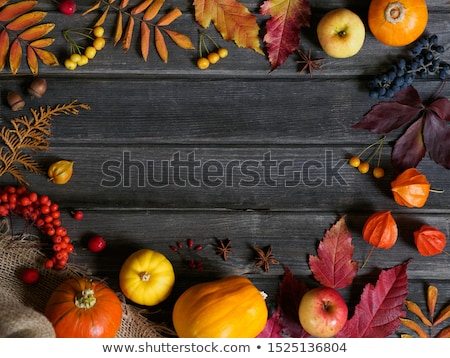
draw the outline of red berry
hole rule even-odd
[[[88,249],[92,252],[99,252],[105,249],[106,245],[106,242],[102,236],[98,235],[94,235],[89,239],[88,244]]]
[[[39,279],[40,275],[38,270],[34,268],[26,268],[21,274],[21,278],[24,283],[29,284],[35,284]]]
[[[72,211],[72,215],[75,220],[82,220],[84,216],[84,214],[81,210],[77,210],[73,212]]]
[[[75,1],[71,0],[63,0],[59,2],[58,6],[58,10],[62,13],[67,15],[71,15],[75,13],[76,9],[76,5]]]
[[[188,247],[191,248],[192,248],[194,243],[192,239],[188,239],[187,242]]]

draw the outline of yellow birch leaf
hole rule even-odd
[[[130,16],[126,27],[124,36],[122,44],[122,48],[124,52],[128,51],[131,45],[132,38],[133,32],[134,22],[135,22],[133,17],[131,16]]]
[[[128,6],[129,0],[122,0],[119,6],[120,9],[122,9]]]
[[[438,295],[438,291],[437,287],[431,285],[428,287],[427,294],[427,303],[429,312],[431,317],[434,317],[434,315],[437,299]]]
[[[158,53],[163,62],[167,63],[168,59],[168,52],[166,44],[162,33],[158,27],[155,27],[155,46]]]
[[[436,338],[450,338],[450,327],[446,327],[442,329],[435,337]]]
[[[44,19],[47,14],[46,12],[40,11],[34,11],[22,15],[18,17],[6,25],[7,29],[15,31],[24,29],[28,27],[36,24]]]
[[[145,0],[143,1],[131,9],[131,14],[139,14],[141,13],[148,8],[148,6],[154,1],[152,0]]]
[[[31,72],[33,75],[37,75],[38,73],[38,59],[34,50],[31,46],[27,46],[27,63]]]
[[[31,42],[30,45],[31,46],[34,48],[44,48],[49,46],[54,43],[55,39],[53,38],[43,38]]]
[[[186,49],[194,49],[195,47],[189,37],[181,33],[172,30],[164,29],[163,29],[168,35],[175,43],[175,44],[181,48]]]
[[[59,64],[59,62],[56,56],[51,52],[47,50],[39,48],[34,48],[35,51],[37,55],[45,65],[50,66],[58,66]]]
[[[441,311],[434,321],[433,324],[435,326],[439,324],[450,317],[450,305],[448,305]]]
[[[98,9],[102,3],[102,1],[100,0],[98,2],[94,4],[89,8],[83,12],[81,16],[86,16],[84,15],[88,14],[93,11]]]
[[[182,13],[178,8],[174,8],[166,14],[159,19],[156,25],[159,26],[166,26],[170,24],[175,20],[182,15]]]
[[[104,11],[100,17],[94,25],[93,27],[95,27],[102,26],[105,22],[107,16],[109,12],[110,7],[108,6]]]
[[[6,63],[7,56],[9,48],[9,36],[5,28],[4,30],[0,32],[0,71],[2,71],[3,70]]]
[[[22,1],[5,6],[0,12],[0,21],[4,22],[6,21],[10,21],[18,16],[19,16],[29,11],[35,6],[37,5],[38,1],[24,0],[26,1]]]
[[[19,70],[22,58],[22,49],[20,44],[19,39],[16,38],[12,43],[10,47],[9,55],[9,59],[10,67],[12,74],[15,75],[18,71]]]
[[[159,12],[161,8],[165,1],[166,0],[155,0],[146,10],[144,13],[143,18],[144,21],[152,20]]]
[[[141,36],[140,40],[141,46],[141,53],[144,60],[145,61],[147,61],[149,52],[150,40],[150,34],[151,32],[149,27],[145,22],[141,22]]]
[[[419,337],[424,338],[429,338],[429,337],[421,327],[415,322],[409,319],[404,318],[400,318],[402,324],[407,327],[413,330]]]
[[[50,32],[54,29],[55,25],[54,23],[47,23],[45,24],[36,25],[34,26],[29,28],[21,33],[20,33],[18,37],[22,39],[22,40],[31,41],[38,39],[43,36],[44,36]]]
[[[408,310],[414,314],[419,318],[420,318],[422,322],[426,325],[430,327],[432,326],[432,323],[430,321],[424,314],[418,305],[412,301],[406,300],[406,306]]]
[[[122,36],[123,32],[123,19],[122,12],[119,11],[117,15],[115,31],[114,36],[114,47],[119,42]]]

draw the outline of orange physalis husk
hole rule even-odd
[[[403,206],[420,208],[424,206],[427,200],[430,190],[430,185],[425,175],[421,174],[416,168],[409,168],[400,174],[391,184],[391,189],[396,203]]]
[[[419,230],[414,232],[414,241],[417,248],[420,254],[424,256],[433,256],[442,253],[446,245],[446,235],[438,229],[434,227],[426,225],[422,225]]]

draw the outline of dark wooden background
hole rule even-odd
[[[334,8],[346,7],[358,13],[366,24],[368,1],[311,0],[311,27],[302,29],[300,47],[318,57],[324,57],[323,70],[314,72],[313,77],[299,73],[298,56],[294,55],[272,73],[267,58],[249,49],[243,49],[221,39],[212,26],[206,30],[220,45],[228,48],[229,56],[203,72],[196,67],[197,50],[182,50],[169,42],[169,62],[163,64],[152,47],[147,63],[141,59],[136,34],[128,54],[111,44],[114,15],[105,24],[107,45],[89,64],[74,71],[40,65],[38,75],[48,80],[48,91],[40,100],[27,98],[27,108],[65,103],[76,99],[91,106],[91,111],[83,111],[77,116],[56,117],[52,129],[51,150],[35,155],[45,166],[58,159],[75,160],[73,177],[67,185],[54,185],[45,176],[27,175],[31,189],[59,203],[63,214],[63,223],[77,247],[70,261],[105,279],[118,291],[118,272],[124,259],[137,248],[150,248],[160,251],[170,259],[176,272],[176,285],[168,300],[151,311],[158,311],[149,318],[170,324],[170,313],[177,296],[192,284],[232,274],[247,275],[260,289],[269,293],[268,304],[273,308],[279,282],[287,265],[297,278],[315,284],[307,264],[308,254],[315,254],[318,242],[329,227],[345,214],[355,247],[354,260],[362,262],[371,248],[361,237],[361,228],[368,216],[378,210],[391,210],[399,225],[399,240],[392,250],[376,250],[367,266],[360,271],[354,285],[342,293],[351,306],[358,301],[363,285],[376,279],[379,269],[389,268],[411,259],[408,270],[410,297],[425,309],[425,289],[430,284],[436,285],[440,293],[438,305],[441,309],[450,299],[449,257],[444,254],[433,257],[420,257],[414,246],[412,233],[424,223],[438,227],[449,236],[450,194],[449,172],[426,158],[418,167],[442,194],[431,194],[426,206],[420,209],[410,209],[396,205],[390,193],[390,183],[394,176],[390,163],[391,146],[399,132],[389,135],[381,159],[387,175],[382,179],[360,174],[344,162],[379,137],[365,131],[351,129],[376,102],[368,97],[367,81],[408,49],[388,47],[376,41],[367,28],[365,44],[356,56],[346,59],[334,59],[326,56],[319,46],[315,30],[321,15]],[[265,158],[290,164],[282,176],[274,166],[270,175],[261,168],[249,167],[260,180],[257,184],[241,185],[253,177],[234,169],[232,178],[219,177],[215,185],[206,181],[198,167],[189,182],[185,168],[181,170],[181,183],[175,183],[172,175],[167,185],[155,185],[145,180],[151,163],[155,164],[155,179],[160,179],[161,165],[178,156],[183,161],[193,157],[204,169],[208,163],[221,163],[224,167],[233,163],[261,164]],[[38,8],[50,12],[45,20],[57,23],[52,35],[56,40],[51,49],[62,63],[69,51],[60,31],[68,28],[92,26],[99,13],[79,16],[92,2],[78,1],[78,12],[70,17],[57,12],[53,1],[42,1]],[[450,62],[450,8],[448,0],[429,0],[430,14],[426,34],[436,33],[447,50],[443,57]],[[1,106],[0,118],[4,126],[16,115],[6,104],[6,93],[11,90],[23,92],[32,79],[24,62],[17,76],[12,76],[7,69],[0,73]],[[178,7],[184,13],[170,28],[188,34],[197,48],[200,27],[194,20],[192,2],[167,0],[163,10]],[[204,271],[190,270],[184,260],[168,247],[178,242],[185,243],[189,237],[204,250],[185,256],[204,262]],[[268,274],[255,267],[253,246],[264,247],[270,245],[281,265],[272,265]],[[106,251],[94,255],[86,249],[86,240],[93,232],[104,236],[108,244]],[[233,253],[226,262],[215,254],[216,238],[232,240]],[[442,85],[438,79],[414,82],[423,99],[430,96]],[[69,212],[74,209],[84,210],[85,220],[71,220]],[[257,13],[260,1],[244,1],[251,11]],[[120,182],[114,181],[127,159],[129,171],[121,174]],[[5,174],[0,180],[1,185],[16,183]],[[293,171],[303,176],[292,186]],[[441,94],[448,97],[450,89],[448,85]]]

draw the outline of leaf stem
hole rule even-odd
[[[373,253],[375,249],[375,245],[374,247],[373,245],[369,253],[361,267],[362,270],[368,262]]]

